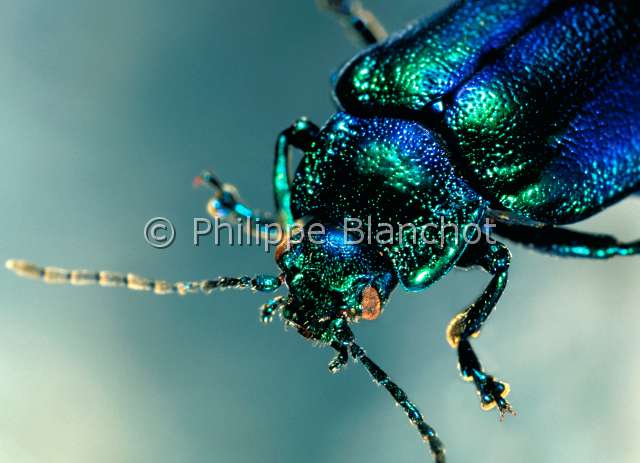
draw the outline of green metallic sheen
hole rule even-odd
[[[366,241],[390,258],[403,286],[411,291],[424,289],[449,271],[465,249],[466,241],[477,230],[471,226],[482,221],[487,203],[457,176],[442,139],[415,122],[382,118],[361,119],[344,113],[338,113],[332,117],[309,148],[296,172],[292,188],[293,215],[297,218],[309,217],[315,222],[344,226],[346,219],[358,219],[365,226],[370,223],[370,239],[365,237]],[[400,228],[401,224],[414,224],[416,229],[410,227]]]
[[[387,41],[358,55],[341,70],[336,86],[335,93],[340,105],[353,114],[404,114],[410,111],[423,112],[454,89],[464,80],[472,75],[479,63],[487,53],[503,46],[514,36],[518,34],[522,27],[542,12],[551,1],[512,0],[499,2],[483,0],[457,2],[440,16],[423,20],[394,36]]]
[[[499,61],[487,66],[466,82],[456,95],[445,116],[451,140],[457,147],[465,177],[492,202],[493,207],[514,212],[529,219],[549,224],[562,224],[576,222],[594,214],[637,188],[640,180],[640,136],[638,126],[640,53],[637,48],[628,45],[640,43],[640,19],[632,13],[629,4],[613,2],[584,2],[571,7],[552,21],[544,22],[512,46]]]
[[[236,189],[207,171],[196,180],[215,191],[207,209],[214,217],[265,224],[255,235],[270,234],[273,219],[286,229],[286,239],[274,252],[281,274],[229,277],[172,284],[129,275],[42,268],[23,261],[9,261],[6,266],[18,274],[54,282],[115,284],[137,290],[185,294],[235,288],[271,293],[286,286],[289,294],[274,296],[261,307],[260,320],[267,324],[278,314],[302,336],[336,351],[328,369],[336,374],[352,359],[361,364],[403,411],[431,452],[435,463],[445,463],[445,447],[407,394],[363,351],[349,325],[359,320],[376,320],[398,283],[413,291],[425,289],[454,268],[480,268],[491,277],[481,294],[451,320],[446,330],[447,342],[456,351],[460,374],[474,384],[483,410],[496,408],[501,417],[514,411],[506,398],[510,387],[484,369],[471,344],[494,310],[507,285],[512,256],[508,248],[488,235],[489,224],[497,235],[558,256],[599,259],[640,254],[640,240],[624,243],[609,235],[592,235],[554,225],[582,220],[640,188],[640,18],[638,0],[460,0],[433,20],[425,20],[359,54],[339,72],[333,94],[340,108],[321,129],[303,117],[281,132],[276,141],[273,182],[277,216],[261,215],[242,202]],[[369,44],[386,35],[378,21],[355,0],[320,0],[324,7],[333,11]],[[295,174],[291,175],[292,148],[305,152]]]
[[[292,211],[290,184],[291,180],[291,150],[293,146],[303,150],[308,149],[308,140],[317,134],[318,128],[306,118],[300,118],[294,122],[291,126],[280,133],[276,141],[273,182],[275,203],[278,214],[278,222],[286,228],[293,226],[295,222]]]
[[[397,279],[390,260],[374,248],[365,244],[352,244],[358,237],[346,235],[343,230],[335,227],[327,226],[321,234],[315,222],[296,232],[290,239],[288,248],[279,256],[278,263],[284,274],[290,293],[288,304],[283,309],[283,317],[307,337],[327,343],[331,343],[333,334],[329,328],[331,323],[346,316],[355,316],[359,315],[362,293],[365,287],[370,286],[375,288],[384,304],[397,284]]]
[[[284,224],[291,226],[294,222],[291,212],[291,201],[289,187],[289,164],[288,145],[285,134],[281,134],[278,138],[277,142],[273,181],[274,181],[274,192],[277,209],[280,213],[279,221]]]
[[[576,222],[591,216],[640,188],[640,14],[637,2],[607,0],[501,1],[479,1],[459,1],[434,20],[420,22],[385,42],[366,50],[347,64],[340,72],[334,90],[334,96],[343,110],[359,116],[400,117],[418,121],[444,137],[457,172],[481,195],[489,201],[491,210],[523,222],[559,225]]]

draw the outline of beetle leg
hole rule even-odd
[[[445,449],[435,430],[425,422],[421,413],[418,409],[409,399],[406,393],[394,382],[391,379],[386,372],[367,356],[365,351],[355,341],[353,333],[344,319],[335,320],[332,326],[332,331],[334,339],[332,346],[336,345],[339,349],[347,349],[354,360],[360,362],[365,368],[371,376],[376,384],[383,386],[389,393],[397,404],[401,407],[411,422],[418,430],[423,441],[428,445],[436,463],[445,463]]]
[[[513,413],[512,408],[505,398],[509,392],[508,384],[500,382],[484,372],[479,361],[470,344],[468,339],[479,334],[480,329],[495,307],[506,286],[511,255],[508,249],[500,243],[491,244],[485,238],[479,243],[468,247],[458,265],[464,267],[479,266],[492,275],[491,281],[481,296],[472,304],[453,318],[447,329],[447,339],[450,345],[458,350],[459,368],[464,380],[473,381],[481,398],[481,405],[483,409],[487,410],[497,407],[502,419],[506,413]]]
[[[468,381],[473,381],[481,400],[481,408],[484,410],[490,410],[497,406],[501,420],[507,412],[516,415],[506,398],[510,391],[510,386],[506,383],[498,381],[492,376],[485,373],[467,338],[459,341],[458,348],[459,365],[460,371],[464,379]]]
[[[273,177],[274,197],[279,223],[287,227],[293,226],[295,222],[291,210],[291,190],[290,188],[292,179],[291,168],[292,147],[304,151],[310,148],[311,144],[319,132],[319,127],[305,118],[300,118],[289,127],[280,133],[276,141]]]
[[[383,41],[388,35],[381,23],[371,12],[365,9],[359,1],[355,0],[317,0],[319,7],[336,15],[347,29],[351,31],[366,45],[371,45]]]
[[[259,234],[261,237],[271,239],[276,237],[277,228],[271,225],[276,222],[272,215],[267,213],[261,213],[248,207],[240,197],[239,193],[234,185],[222,182],[213,172],[206,170],[194,179],[194,187],[205,186],[214,191],[214,196],[207,202],[207,211],[210,216],[215,219],[220,219],[233,222],[238,222],[242,221],[246,226],[248,234],[252,236]]]
[[[354,343],[351,343],[350,350],[352,357],[362,363],[376,383],[383,386],[389,393],[397,404],[403,409],[410,421],[418,430],[424,442],[428,444],[433,455],[436,463],[445,463],[445,449],[435,430],[425,422],[421,413],[417,407],[410,401],[407,395],[396,383],[392,381],[388,374],[369,358],[361,347]]]
[[[570,257],[600,259],[606,259],[618,256],[628,256],[640,254],[640,241],[628,243],[623,243],[612,236],[586,233],[575,231],[560,227],[546,226],[539,227],[520,224],[513,224],[502,222],[497,222],[494,232],[499,235],[512,241],[529,246],[538,251],[564,257]]]
[[[237,190],[233,185],[223,182],[214,174],[210,171],[205,171],[194,179],[194,186],[206,186],[215,192],[207,206],[207,211],[214,218],[229,220],[243,220],[249,232],[253,234],[258,230],[261,235],[269,239],[277,239],[282,238],[278,234],[281,230],[272,225],[277,224],[286,228],[293,225],[294,221],[291,209],[291,148],[306,150],[319,132],[319,128],[305,118],[300,118],[289,127],[280,133],[276,141],[273,177],[273,181],[276,210],[276,218],[269,214],[261,214],[247,206],[240,198]]]

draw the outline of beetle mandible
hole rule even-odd
[[[6,266],[21,276],[41,278],[47,282],[120,286],[163,294],[209,293],[221,288],[242,288],[271,293],[286,285],[289,295],[275,297],[261,308],[261,320],[269,322],[277,312],[303,336],[337,351],[328,368],[336,373],[352,359],[361,363],[403,409],[438,462],[446,461],[443,443],[402,389],[357,345],[350,323],[375,319],[398,284],[410,291],[424,290],[455,267],[479,267],[491,275],[490,283],[476,301],[454,317],[446,330],[447,341],[457,352],[461,376],[474,384],[483,409],[496,408],[501,416],[514,411],[506,399],[510,386],[484,371],[470,343],[488,318],[506,286],[511,254],[503,243],[490,241],[485,230],[465,237],[426,226],[444,221],[463,230],[489,219],[495,234],[555,255],[599,259],[640,254],[640,241],[623,243],[610,236],[583,233],[560,227],[586,219],[640,189],[640,17],[636,3],[630,0],[540,0],[458,1],[433,19],[424,20],[389,38],[378,20],[356,1],[324,0],[320,5],[336,14],[368,47],[343,66],[334,80],[334,98],[339,110],[321,129],[303,117],[277,137],[273,180],[277,222],[289,229],[301,221],[304,226],[281,243],[274,254],[281,274],[172,283],[119,274],[43,267],[12,259]],[[206,171],[196,181],[215,191],[207,207],[212,216],[229,220],[256,218],[265,224],[274,220],[259,215],[243,203],[235,188]],[[414,224],[425,232],[426,241],[409,240],[404,230],[396,231],[388,242],[348,242],[344,224],[346,218],[364,222],[372,218],[373,234],[380,230],[377,224]],[[304,233],[315,222],[326,228],[325,241],[317,242]],[[290,165],[293,148],[305,155],[293,175]]]

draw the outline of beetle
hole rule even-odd
[[[486,219],[494,234],[557,256],[599,259],[640,254],[640,241],[624,243],[611,236],[582,233],[562,227],[592,216],[640,189],[640,13],[632,0],[540,0],[458,1],[434,18],[425,19],[389,38],[378,20],[357,2],[326,0],[321,5],[336,14],[368,46],[342,67],[333,80],[333,95],[339,111],[321,128],[303,117],[279,134],[276,142],[273,180],[276,209],[275,219],[260,215],[243,203],[236,189],[207,171],[195,179],[198,185],[206,185],[215,192],[207,207],[212,216],[232,221],[253,219],[267,225],[274,220],[290,231],[274,253],[281,274],[170,283],[133,275],[42,267],[19,260],[8,260],[7,267],[22,276],[40,278],[51,283],[96,284],[169,294],[209,293],[227,287],[271,293],[286,285],[289,295],[274,297],[261,308],[261,320],[268,323],[278,313],[304,337],[337,351],[328,368],[336,373],[352,359],[361,363],[403,409],[438,462],[445,462],[445,449],[437,435],[405,393],[358,345],[350,325],[356,321],[377,319],[397,285],[411,291],[423,291],[454,268],[479,267],[492,277],[477,300],[454,317],[446,329],[447,342],[457,351],[461,376],[474,384],[483,409],[497,409],[501,417],[514,411],[506,398],[510,387],[484,370],[471,345],[506,288],[511,256],[507,246],[491,239],[481,225]],[[413,224],[422,231],[423,240],[411,240],[406,228],[395,229],[389,240],[363,243],[355,241],[346,219],[371,223],[368,232],[377,236],[383,224]],[[326,234],[321,242],[311,238],[312,225],[322,224]],[[305,154],[293,174],[291,159],[294,148]],[[442,221],[453,227],[437,229],[429,226]],[[466,229],[463,239],[451,229]]]

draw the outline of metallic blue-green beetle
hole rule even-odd
[[[362,363],[377,382],[386,388],[420,432],[438,462],[445,461],[443,444],[402,390],[357,345],[349,324],[360,319],[376,319],[397,283],[412,292],[425,289],[455,267],[479,266],[492,276],[480,298],[456,316],[447,328],[447,340],[458,353],[461,376],[475,384],[483,409],[497,408],[501,415],[512,411],[506,399],[509,386],[484,372],[468,340],[478,334],[505,288],[510,258],[508,248],[485,235],[489,224],[497,235],[561,256],[603,258],[640,254],[640,242],[620,243],[614,237],[583,234],[558,227],[585,219],[640,189],[640,16],[637,1],[555,0],[461,0],[433,19],[419,22],[389,39],[378,21],[358,4],[346,1],[325,0],[322,5],[335,13],[370,46],[346,64],[337,75],[333,94],[340,110],[321,128],[302,118],[280,134],[276,146],[274,182],[278,222],[289,227],[304,224],[277,248],[275,255],[282,275],[217,279],[173,284],[129,275],[43,268],[21,261],[9,261],[7,266],[20,274],[54,282],[89,283],[181,294],[231,287],[271,292],[286,284],[290,292],[263,305],[261,316],[267,322],[278,312],[303,335],[338,351],[329,368],[335,373],[352,358]],[[206,172],[198,179],[216,191],[208,207],[213,215],[231,220],[259,217],[241,201],[234,188]],[[395,229],[386,240],[356,242],[344,219],[370,224],[366,233],[378,236],[382,224],[412,224],[422,232],[422,240],[408,239],[412,229]],[[290,173],[290,149],[302,149],[304,157],[294,174]],[[314,223],[325,226],[324,240],[313,240],[308,232]],[[445,222],[449,227],[431,227]]]

